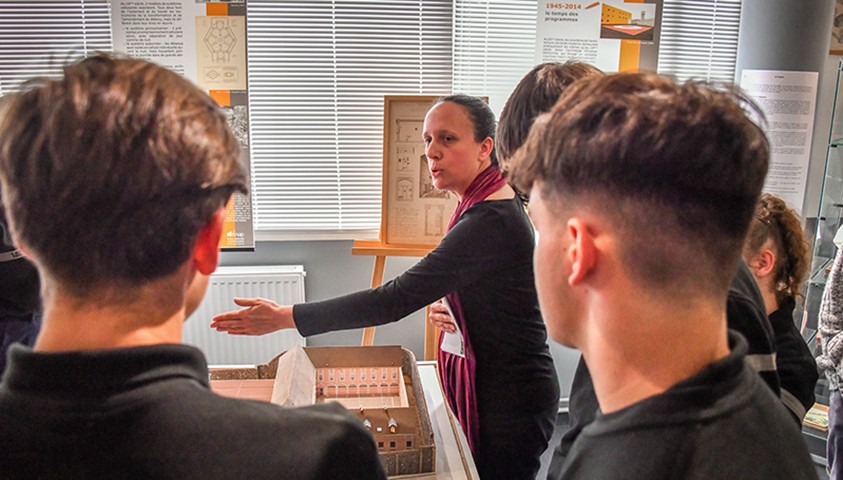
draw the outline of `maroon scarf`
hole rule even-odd
[[[479,439],[479,428],[475,382],[475,373],[476,361],[471,344],[465,318],[457,292],[450,292],[446,297],[463,337],[465,358],[442,351],[441,346],[443,336],[440,337],[440,347],[438,359],[439,374],[446,398],[451,409],[456,414],[473,454],[475,454]],[[506,182],[497,166],[491,165],[479,174],[472,182],[459,202],[448,224],[448,232],[452,229],[464,212],[504,186]]]

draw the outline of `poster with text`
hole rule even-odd
[[[789,205],[801,214],[806,187],[817,94],[818,72],[775,71],[763,70],[744,70],[741,74],[740,86],[757,103],[764,113],[767,121],[762,125],[770,142],[770,164],[763,191],[780,196]]]
[[[591,64],[606,72],[637,71],[656,71],[658,62],[658,49],[661,24],[662,0],[611,0],[602,2],[538,2],[535,63],[577,61]]]
[[[201,0],[111,0],[112,30],[115,51],[134,57],[152,61],[186,77],[206,92],[222,107],[229,124],[241,147],[241,159],[248,175],[251,176],[250,159],[250,133],[248,99],[246,1],[208,2]],[[227,215],[220,245],[224,250],[250,250],[254,248],[254,238],[251,196],[236,193],[227,206]]]

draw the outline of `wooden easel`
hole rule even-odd
[[[359,240],[354,242],[352,249],[352,255],[371,255],[375,258],[371,284],[371,289],[379,286],[383,283],[383,279],[386,257],[391,256],[399,256],[422,257],[426,255],[436,247],[430,246],[393,246],[385,244],[380,241],[363,241]],[[424,360],[434,360],[437,356],[439,331],[429,323],[429,307],[427,307],[425,317],[425,331]],[[375,327],[368,327],[363,330],[362,346],[373,346]]]

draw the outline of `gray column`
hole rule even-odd
[[[807,182],[801,213],[812,237],[815,230],[825,161],[838,57],[829,56],[831,30],[835,7],[835,0],[743,0],[735,77],[737,83],[744,69],[799,71],[819,72],[818,93]]]
[[[807,71],[821,72],[827,59],[835,0],[743,0],[742,4],[736,73],[736,81],[740,79],[740,72],[744,69]]]

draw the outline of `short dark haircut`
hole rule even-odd
[[[562,207],[579,204],[606,214],[623,234],[620,257],[634,275],[654,286],[670,289],[704,288],[709,292],[725,292],[735,271],[743,242],[768,169],[769,147],[766,136],[744,108],[761,118],[761,112],[734,87],[722,88],[696,81],[681,83],[652,73],[624,73],[581,80],[570,87],[550,112],[537,119],[526,143],[514,156],[511,180],[527,192],[539,181],[542,194]]]
[[[211,98],[181,76],[147,61],[99,54],[65,66],[60,78],[36,78],[25,83],[19,92],[6,95],[0,105],[0,179],[14,234],[25,245],[48,275],[81,299],[100,289],[140,284],[172,273],[187,261],[198,233],[235,191],[246,192],[246,174],[239,160],[239,145],[226,123],[224,115]]]
[[[479,97],[461,94],[454,94],[437,99],[434,105],[445,102],[452,102],[464,108],[473,124],[474,142],[481,142],[487,138],[491,138],[494,142],[496,126],[495,115],[487,103]],[[493,165],[499,164],[493,147],[490,158]]]
[[[570,61],[565,63],[544,63],[536,66],[522,78],[509,97],[500,115],[495,139],[498,162],[502,172],[507,173],[510,159],[526,140],[531,126],[537,116],[550,110],[568,86],[577,80],[602,75],[602,71],[591,65],[580,62]]]

